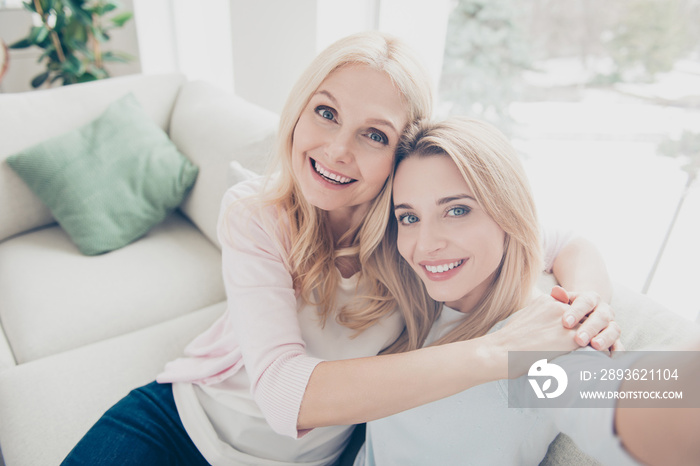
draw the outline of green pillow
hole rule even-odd
[[[198,168],[179,152],[164,132],[145,112],[131,93],[112,103],[102,115],[87,125],[24,150],[9,157],[7,161],[14,170],[50,209],[54,217],[65,230],[84,255],[96,255],[120,248],[143,236],[182,202],[196,180]]]

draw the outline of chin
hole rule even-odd
[[[461,296],[457,296],[453,293],[445,291],[432,293],[428,289],[428,293],[433,300],[444,303],[457,301],[463,297]]]

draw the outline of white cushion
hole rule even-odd
[[[225,310],[225,302],[218,304],[164,323],[132,333],[12,368],[0,374],[0,445],[7,465],[56,466],[104,412],[132,389],[153,381],[166,362],[180,356],[185,345],[209,326]]]
[[[173,106],[177,93],[185,78],[179,74],[153,76],[136,75],[25,93],[0,94],[0,182],[0,241],[21,232],[52,223],[53,219],[49,210],[4,161],[10,155],[35,144],[86,124],[100,115],[111,102],[131,91],[135,95],[146,111],[160,127],[167,131]]]
[[[83,256],[64,231],[56,225],[18,236],[0,243],[0,295],[2,299],[0,319],[18,364],[146,327],[224,300],[225,294],[221,277],[220,252],[182,214],[174,213],[139,240],[121,249],[99,256]]]
[[[199,168],[198,180],[190,194],[180,208],[215,245],[219,246],[216,234],[216,226],[222,197],[229,185],[228,181],[229,163],[236,160],[244,167],[261,174],[264,170],[270,157],[278,122],[277,115],[207,83],[199,81],[185,84],[181,90],[171,119],[170,136],[180,151]]]

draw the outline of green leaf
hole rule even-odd
[[[68,19],[61,8],[59,15],[57,13],[56,19],[56,23],[54,27],[54,30],[59,31],[63,31],[64,28]]]
[[[27,48],[33,45],[34,45],[32,41],[29,40],[29,38],[25,38],[9,45],[10,50],[11,49],[22,49]]]
[[[66,57],[66,61],[62,65],[62,69],[67,73],[75,75],[81,75],[84,71],[84,67],[81,62],[75,55],[71,54]]]
[[[94,81],[101,79],[96,76],[90,73],[86,72],[79,76],[78,75],[77,82],[80,83]]]
[[[125,23],[129,21],[133,16],[133,12],[123,12],[111,18],[112,23],[118,27],[123,27]]]
[[[86,43],[88,39],[88,29],[85,25],[78,21],[73,20],[68,23],[65,28],[65,35],[67,38],[67,40],[71,40],[75,42],[79,42]]]
[[[102,57],[103,61],[127,63],[135,58],[127,53],[117,52],[108,51],[103,53]]]
[[[35,44],[40,44],[45,41],[48,37],[49,33],[49,29],[46,26],[34,27],[30,35],[30,36]]]
[[[36,13],[36,9],[34,5],[33,1],[27,1],[22,4],[25,9],[31,12]]]
[[[112,3],[107,3],[102,5],[98,5],[93,11],[100,16],[104,16],[103,15],[116,9],[117,7],[118,6]]]
[[[92,24],[92,18],[90,13],[83,8],[83,2],[74,0],[64,0],[66,4],[69,8],[73,14],[73,18],[86,25]]]
[[[41,86],[46,81],[49,76],[49,72],[47,71],[45,72],[40,74],[34,77],[31,82],[31,86],[34,88],[37,88]]]
[[[91,28],[93,36],[96,40],[102,43],[106,42],[109,40],[109,36],[100,28],[94,27]]]

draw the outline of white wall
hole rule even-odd
[[[9,50],[9,66],[7,72],[0,84],[0,92],[15,92],[31,90],[30,82],[32,78],[43,71],[44,67],[36,62],[42,52],[37,48],[29,48],[31,49]],[[0,37],[8,45],[26,36],[32,24],[31,16],[25,9],[0,9]]]
[[[112,65],[110,70],[114,76],[142,72],[146,74],[182,72],[190,79],[204,79],[275,112],[281,110],[292,86],[316,54],[337,39],[359,31],[379,29],[401,37],[414,47],[428,68],[436,85],[441,67],[449,6],[448,0],[275,0],[139,0],[124,0],[124,8],[135,12],[135,18],[122,29],[114,31],[110,47],[135,55],[138,59],[128,65]],[[12,51],[13,63],[3,86],[6,92],[29,90],[29,81],[44,68],[34,63],[40,51],[36,50]],[[26,35],[31,20],[28,12],[21,10],[0,10],[0,30],[9,43]]]
[[[442,68],[447,29],[448,17],[451,10],[451,0],[446,0],[380,0],[378,29],[385,32],[398,36],[408,43],[416,52],[422,61],[431,77],[433,84],[437,88]]]
[[[292,86],[303,70],[315,55],[316,43],[317,0],[261,0],[257,1],[241,0],[232,0],[230,14],[233,48],[235,91],[240,96],[275,112],[280,111]]]
[[[226,0],[201,0],[194,2],[187,0],[133,0],[140,48],[143,74],[153,74],[181,72],[191,80],[205,80],[225,89],[233,91],[233,64],[231,30],[229,18],[230,2]]]
[[[450,0],[356,0],[258,0],[254,2],[243,0],[232,0],[231,21],[233,48],[235,91],[239,95],[276,112],[280,111],[291,88],[303,70],[317,53],[339,38],[360,31],[377,29],[399,36],[412,46],[426,65],[435,85],[439,80],[442,62]]]

